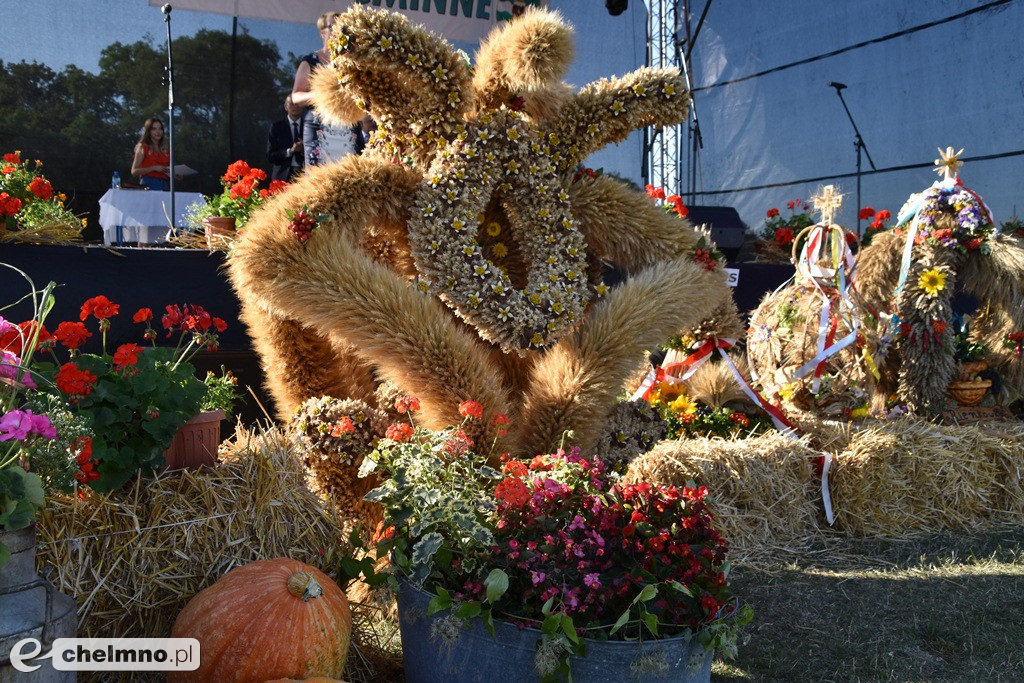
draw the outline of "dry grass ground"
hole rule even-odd
[[[757,612],[735,661],[714,663],[714,681],[1024,681],[1024,527],[1009,530],[984,534],[934,534],[906,540],[837,540],[774,565],[740,566],[731,575],[736,590]]]

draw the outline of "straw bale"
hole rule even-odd
[[[939,425],[915,417],[899,420],[881,421],[854,428],[850,444],[837,456],[831,487],[836,516],[835,528],[846,535],[903,537],[913,533],[958,529],[982,529],[1024,521],[1020,468],[1024,465],[1024,427],[1014,422],[995,427],[972,425],[961,426]]]
[[[716,517],[716,526],[729,542],[731,559],[740,562],[752,562],[782,553],[802,550],[821,537],[819,480],[812,466],[820,454],[808,446],[806,440],[794,440],[775,431],[747,439],[696,438],[660,442],[653,450],[633,461],[625,476],[627,481],[643,481],[680,486],[691,480],[709,489],[708,501]]]
[[[347,549],[334,516],[304,484],[304,472],[294,451],[294,443],[273,429],[258,435],[240,430],[234,443],[222,446],[222,464],[199,471],[168,472],[150,480],[138,479],[128,488],[108,494],[86,493],[81,497],[60,496],[49,499],[40,519],[38,556],[41,565],[53,568],[51,578],[59,590],[77,599],[80,637],[168,637],[175,618],[190,598],[234,567],[259,559],[290,556],[333,575],[339,558]]]

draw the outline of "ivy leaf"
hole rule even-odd
[[[562,623],[561,616],[563,615],[555,614],[549,614],[544,620],[541,625],[541,629],[542,633],[550,636],[554,636],[560,628]]]
[[[503,570],[495,568],[491,570],[484,582],[486,589],[486,595],[487,601],[493,604],[508,590],[509,582],[507,574]]]

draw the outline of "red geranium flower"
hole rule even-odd
[[[36,177],[29,183],[28,188],[37,198],[44,200],[49,200],[53,195],[53,189],[50,182],[40,177]]]
[[[92,336],[85,326],[83,322],[69,322],[65,321],[60,323],[53,334],[55,339],[67,348],[71,349],[75,349],[85,342],[87,338]]]
[[[5,174],[3,175],[8,175],[15,172],[16,167],[8,164],[4,166],[0,169],[0,173]]]
[[[523,477],[529,475],[529,470],[525,463],[519,460],[510,460],[502,466],[502,471],[517,477]]]
[[[884,209],[876,213],[876,219],[882,221],[888,220],[891,216],[890,211]]]
[[[134,314],[133,318],[133,322],[138,323],[142,323],[147,322],[153,319],[153,313],[151,309],[147,307],[141,308]]]
[[[780,246],[785,246],[793,242],[795,236],[793,230],[787,227],[777,229],[775,232],[774,241]]]
[[[771,218],[779,216],[779,212],[780,213],[778,208],[772,208],[767,211],[767,218]]]
[[[396,423],[389,426],[386,431],[385,437],[394,441],[403,442],[411,439],[414,433],[414,429],[410,424],[404,423]]]
[[[38,337],[35,349],[39,348],[42,344],[52,338],[46,327],[30,320],[20,323],[16,326],[12,326],[0,336],[0,348],[19,356],[23,354],[25,343],[29,342],[38,326]]]
[[[330,432],[332,436],[338,437],[345,433],[354,432],[356,428],[352,418],[344,414],[332,428]]]
[[[520,508],[524,506],[530,500],[531,496],[528,486],[520,479],[516,477],[508,477],[500,482],[497,486],[494,494],[496,499],[511,507]]]
[[[858,215],[859,219],[867,219],[871,218],[875,215],[875,211],[872,207],[868,206],[861,209]]]
[[[649,184],[645,186],[645,189],[648,197],[656,199],[660,199],[664,200],[666,197],[664,189],[659,187],[657,188]]]
[[[133,343],[128,343],[118,347],[113,356],[113,363],[117,369],[122,369],[126,367],[133,366],[138,362],[138,354],[143,350],[141,346]]]
[[[69,362],[64,364],[55,377],[55,379],[58,389],[72,397],[78,397],[85,396],[92,392],[93,386],[97,379],[95,375],[88,371],[79,369],[74,363]]]
[[[460,416],[477,419],[481,419],[483,415],[483,406],[478,402],[471,400],[467,400],[460,403],[459,408]]]
[[[161,320],[163,326],[168,332],[168,337],[170,337],[173,330],[181,324],[183,317],[182,311],[177,304],[165,306],[166,313]]]
[[[19,198],[12,197],[6,192],[0,193],[0,216],[14,216],[22,209],[22,202]]]
[[[16,164],[20,164],[21,162],[19,155],[16,153],[8,153],[3,155],[3,161],[7,163]]]
[[[229,165],[225,174],[222,178],[224,182],[233,182],[247,175],[251,170],[249,165],[244,160],[239,160]]]
[[[80,320],[85,321],[91,314],[99,320],[107,319],[118,314],[120,305],[111,303],[105,296],[100,295],[87,300],[82,306],[80,316]]]

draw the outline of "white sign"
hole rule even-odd
[[[9,656],[11,666],[19,672],[28,673],[40,668],[44,664],[41,660],[50,659],[52,668],[59,671],[196,671],[200,665],[200,645],[198,639],[186,638],[56,638],[49,652],[41,655],[42,647],[40,641],[34,638],[27,638],[14,643]]]
[[[272,20],[313,25],[323,13],[331,11],[344,12],[357,3],[371,9],[385,9],[406,15],[415,24],[421,24],[428,30],[452,41],[479,43],[496,25],[511,18],[514,4],[513,0],[177,0],[169,0],[171,8],[247,18]],[[522,4],[548,7],[548,0],[524,0]],[[157,7],[165,5],[165,0],[149,0],[149,5]]]
[[[723,268],[727,275],[727,282],[728,286],[733,287],[737,287],[738,285],[740,273],[740,269],[734,268]]]

